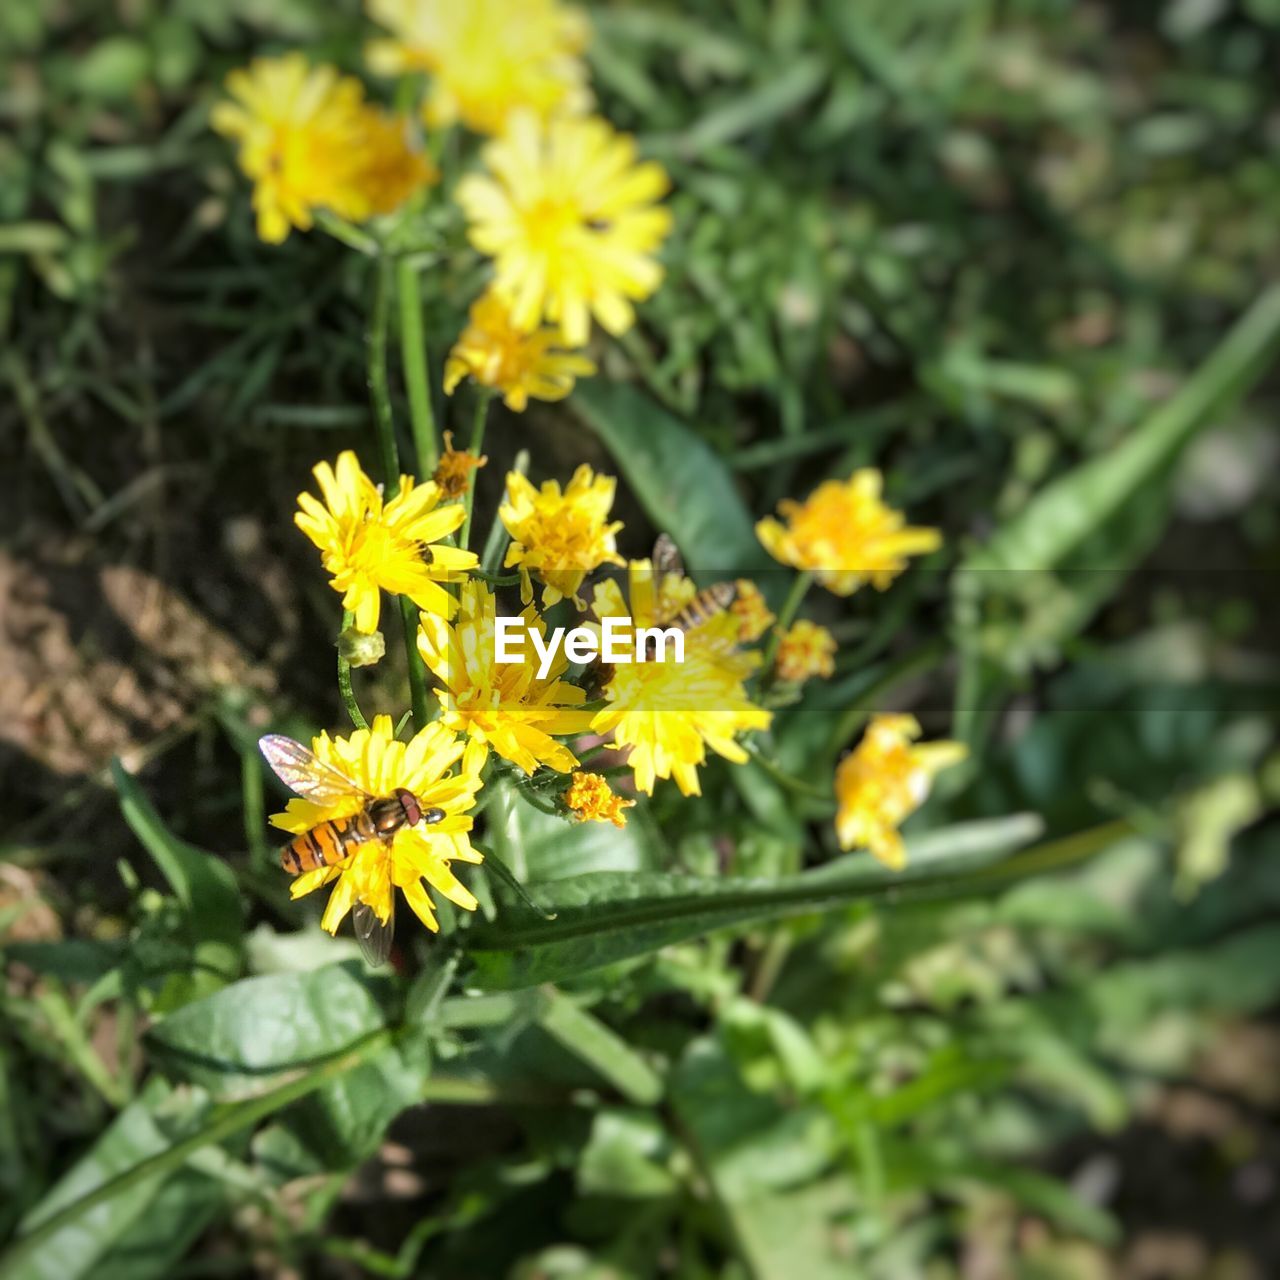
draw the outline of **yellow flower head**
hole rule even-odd
[[[727,610],[688,630],[684,640],[684,661],[657,660],[616,665],[605,691],[606,704],[591,721],[592,732],[613,735],[612,747],[631,750],[628,758],[638,789],[652,795],[655,779],[673,777],[684,795],[700,795],[697,767],[705,763],[707,747],[734,763],[743,763],[748,757],[734,736],[742,731],[768,728],[772,714],[750,702],[743,683],[759,663],[759,654],[736,650],[739,621]],[[629,618],[634,627],[664,626],[695,593],[694,584],[671,575],[657,583],[650,561],[632,561],[629,572],[629,608],[616,581],[597,584],[592,608],[596,618]],[[621,627],[624,643],[629,627]]]
[[[469,451],[454,449],[452,432],[444,431],[443,436],[445,448],[433,476],[434,481],[445,499],[457,498],[466,493],[471,483],[470,472],[487,464],[488,458],[484,455],[477,457]]]
[[[442,709],[441,722],[449,729],[468,735],[474,747],[468,758],[485,760],[490,748],[531,774],[542,764],[564,773],[576,767],[576,756],[551,735],[568,736],[586,732],[592,713],[579,709],[585,698],[581,689],[560,679],[569,662],[561,649],[545,680],[537,677],[538,661],[531,643],[524,646],[526,661],[497,662],[494,594],[483,584],[473,580],[462,585],[459,613],[453,625],[434,615],[423,615],[418,645],[424,661],[443,686],[436,692]],[[526,627],[543,631],[531,608],[525,613]]]
[[[755,527],[761,542],[773,557],[782,563],[813,572],[817,581],[837,595],[847,596],[868,582],[881,591],[907,566],[907,557],[931,552],[941,545],[940,533],[935,529],[905,526],[904,516],[881,501],[882,477],[875,468],[855,471],[848,481],[824,481],[803,504],[787,499],[778,505],[786,525],[771,517],[761,520]]]
[[[471,375],[479,385],[501,391],[505,404],[516,413],[525,410],[530,397],[550,401],[562,399],[572,391],[576,377],[589,377],[597,371],[594,363],[583,355],[556,349],[561,341],[557,330],[543,327],[526,333],[513,327],[507,306],[492,290],[481,296],[471,307],[469,321],[450,353],[444,369],[444,391],[450,395],[464,376]]]
[[[778,678],[786,682],[799,683],[812,677],[829,678],[834,672],[834,657],[837,647],[835,639],[826,628],[805,619],[800,619],[782,635],[776,655],[776,671]]]
[[[590,28],[581,12],[552,0],[368,0],[368,14],[393,35],[370,43],[367,52],[369,64],[378,73],[395,76],[424,71],[432,75],[431,91],[424,105],[424,117],[431,126],[444,126],[458,120],[476,132],[500,133],[513,110],[527,109],[541,116],[584,112],[591,105],[584,67],[578,56],[586,44]]]
[[[437,175],[425,157],[409,147],[404,122],[364,103],[362,84],[328,66],[312,68],[300,53],[261,59],[227,77],[229,100],[217,104],[210,119],[215,130],[238,141],[240,168],[255,182],[254,201],[260,238],[274,244],[284,240],[293,226],[304,231],[312,226],[314,209],[323,208],[355,221],[392,210]]]
[[[312,470],[323,496],[323,504],[309,493],[299,494],[295,523],[321,551],[324,568],[332,575],[331,587],[342,594],[344,608],[353,612],[355,629],[366,634],[378,629],[381,590],[410,597],[424,611],[451,616],[457,603],[438,583],[453,580],[479,563],[473,553],[437,543],[460,526],[465,514],[461,504],[438,505],[442,493],[432,481],[415,486],[412,477],[401,476],[398,495],[384,504],[381,492],[363,471],[352,450],[340,454],[335,469],[323,461]]]
[[[384,924],[392,917],[395,886],[430,931],[439,928],[427,885],[460,907],[475,911],[478,902],[449,868],[452,861],[480,863],[483,856],[470,845],[471,817],[467,815],[482,784],[477,768],[464,761],[460,772],[450,771],[464,753],[464,744],[439,723],[428,724],[407,743],[396,741],[390,716],[377,716],[370,729],[354,731],[348,739],[322,734],[311,743],[315,754],[373,796],[390,796],[400,787],[411,791],[424,809],[442,808],[446,817],[430,826],[401,827],[391,844],[371,840],[342,862],[303,873],[292,882],[291,893],[295,899],[336,880],[322,919],[322,927],[333,934],[357,901],[370,906]],[[330,806],[299,798],[290,799],[285,812],[271,817],[272,825],[297,835],[325,821],[352,817],[363,801],[355,796]]]
[[[874,715],[858,747],[839,764],[834,780],[838,807],[835,825],[841,848],[866,847],[879,861],[897,871],[906,864],[905,847],[897,827],[926,800],[933,778],[942,770],[964,759],[967,753],[964,744],[946,740],[914,745],[922,730],[913,716],[898,714]]]
[[[758,588],[751,580],[741,579],[736,582],[736,594],[730,610],[739,620],[738,643],[748,644],[758,640],[776,619]]]
[[[512,540],[505,559],[505,567],[519,567],[522,578],[522,597],[527,604],[531,596],[530,573],[536,573],[544,585],[543,604],[547,608],[568,596],[581,608],[585,606],[576,596],[587,574],[606,563],[620,565],[625,563],[616,551],[615,536],[623,522],[607,522],[617,483],[613,477],[595,475],[585,463],[578,467],[563,493],[558,481],[547,481],[537,490],[523,475],[512,471],[507,478],[507,501],[498,512]]]
[[[578,821],[607,821],[620,828],[626,825],[625,809],[635,806],[635,799],[626,799],[614,793],[604,775],[589,772],[575,771],[572,776],[571,784],[563,794],[564,803],[575,815]]]
[[[555,119],[544,124],[529,112],[514,114],[506,133],[484,150],[488,174],[470,174],[459,183],[456,196],[469,221],[471,244],[495,259],[495,291],[507,302],[515,328],[532,333],[544,319],[560,327],[568,347],[582,347],[588,340],[591,314],[613,335],[624,333],[635,322],[632,302],[649,297],[661,282],[662,269],[653,256],[671,227],[670,211],[654,203],[669,189],[667,175],[656,162],[637,163],[634,140],[618,134],[602,119]]]

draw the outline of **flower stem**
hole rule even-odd
[[[428,359],[417,268],[409,261],[402,258],[395,267],[399,304],[401,354],[410,409],[411,426],[420,478],[426,479],[435,471],[438,461],[437,435],[428,376]]]
[[[337,670],[339,691],[351,721],[356,729],[367,729],[369,726],[357,703],[352,686],[350,662],[339,648]],[[354,616],[351,611],[344,611],[341,631],[345,631],[353,624]]]
[[[764,652],[760,692],[765,692],[772,684],[775,678],[775,661],[783,634],[790,627],[813,580],[813,574],[805,570],[797,575],[779,613]]]
[[[482,572],[496,579],[510,541],[510,535],[503,522],[499,513],[495,512],[493,520],[481,559]],[[530,459],[529,450],[522,449],[517,454],[511,469],[512,473],[523,475],[527,472]]]
[[[489,388],[479,388],[469,447],[469,451],[473,457],[480,457],[492,393]],[[473,469],[468,477],[468,486],[463,499],[465,514],[464,522],[461,527],[459,545],[463,548],[468,548],[473,512],[473,506],[478,469]]]
[[[392,260],[384,256],[378,259],[374,303],[367,338],[367,375],[382,461],[387,498],[394,497],[399,488],[399,462],[387,373],[387,338],[392,278],[394,267]],[[418,609],[407,597],[399,597],[415,727],[420,730],[429,720],[426,694],[425,669],[416,645]]]

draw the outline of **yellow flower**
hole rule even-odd
[[[536,573],[544,584],[543,605],[549,607],[567,596],[584,608],[577,594],[587,574],[604,564],[624,564],[616,549],[615,536],[623,522],[607,522],[617,483],[613,477],[595,475],[585,463],[578,467],[563,494],[558,481],[547,481],[538,490],[522,475],[512,471],[507,478],[507,501],[498,512],[512,539],[505,558],[505,567],[519,567],[522,578],[522,597],[527,604],[531,597],[530,572]]]
[[[445,499],[457,498],[466,493],[471,483],[470,472],[487,464],[488,458],[484,455],[477,457],[469,451],[454,449],[452,432],[446,430],[443,435],[445,449],[432,477]]]
[[[755,528],[760,541],[775,559],[802,570],[812,571],[818,582],[837,595],[847,596],[868,582],[881,591],[907,566],[907,556],[929,553],[941,545],[941,536],[936,529],[906,526],[903,515],[881,502],[882,477],[876,469],[856,470],[848,481],[825,481],[803,503],[785,500],[778,505],[787,525],[771,517],[760,521]]]
[[[571,784],[563,794],[564,803],[576,816],[578,821],[607,821],[620,828],[626,825],[625,809],[635,806],[635,800],[623,798],[612,791],[606,778],[602,775],[589,772],[575,771],[572,776]]]
[[[424,661],[443,686],[436,691],[442,710],[441,722],[449,729],[470,736],[478,760],[485,760],[490,748],[531,774],[542,764],[566,773],[578,764],[575,755],[551,735],[567,736],[586,732],[592,713],[579,709],[585,698],[581,689],[560,679],[569,662],[561,649],[545,680],[537,677],[538,664],[531,643],[525,643],[526,661],[506,663],[497,662],[494,596],[484,584],[473,580],[462,586],[459,612],[453,626],[438,616],[424,614],[417,644]],[[531,608],[525,614],[526,626],[544,633]]]
[[[541,116],[584,112],[591,105],[584,67],[578,56],[586,44],[590,30],[583,14],[554,0],[368,0],[369,15],[393,35],[370,43],[366,54],[371,68],[380,74],[397,75],[425,71],[432,75],[431,91],[424,105],[424,117],[431,126],[449,125],[456,120],[481,133],[500,133],[513,110],[526,108]]]
[[[380,590],[410,597],[424,611],[451,616],[457,603],[438,583],[456,580],[462,572],[477,566],[476,554],[437,543],[460,526],[465,514],[460,504],[437,507],[442,493],[432,481],[415,486],[412,477],[402,475],[398,495],[384,504],[381,493],[361,468],[352,450],[341,453],[334,468],[324,461],[312,469],[324,499],[323,504],[309,493],[299,494],[295,523],[321,551],[324,568],[332,575],[331,586],[343,596],[343,607],[353,613],[355,629],[366,634],[376,631],[380,613]]]
[[[527,333],[516,329],[511,323],[506,304],[490,290],[472,305],[468,324],[450,352],[444,371],[444,391],[450,395],[464,376],[471,375],[480,385],[502,391],[504,403],[516,413],[525,410],[530,397],[550,401],[562,399],[572,391],[576,377],[589,377],[597,371],[594,363],[583,355],[555,349],[561,341],[557,330],[543,327]]]
[[[841,848],[866,847],[881,863],[900,871],[906,864],[906,849],[897,827],[926,800],[933,778],[942,770],[964,759],[967,753],[964,744],[946,740],[914,745],[922,730],[913,716],[898,714],[874,715],[858,747],[839,764],[834,778],[838,810],[834,825]]]
[[[472,818],[467,815],[482,784],[477,764],[464,760],[461,772],[450,772],[464,754],[464,743],[439,723],[428,724],[407,743],[396,741],[390,716],[376,716],[371,729],[354,731],[348,739],[322,734],[311,743],[314,753],[373,796],[390,796],[400,787],[412,792],[424,809],[442,808],[446,816],[435,824],[400,828],[389,846],[379,841],[368,842],[342,862],[301,874],[292,883],[291,894],[295,899],[336,880],[321,923],[332,935],[357,901],[370,906],[385,925],[392,915],[396,886],[427,928],[437,932],[439,927],[426,885],[466,910],[475,910],[478,902],[449,868],[452,861],[480,863],[483,857],[469,842]],[[325,821],[350,817],[362,807],[358,795],[338,803],[325,805],[299,798],[290,799],[285,812],[271,817],[272,825],[297,835]]]
[[[730,610],[739,619],[739,643],[751,643],[759,639],[775,620],[775,616],[769,609],[761,592],[752,580],[741,579],[736,582],[736,595]]]
[[[772,714],[750,702],[742,682],[760,662],[759,654],[736,650],[738,620],[726,610],[685,633],[683,662],[654,660],[616,665],[604,693],[606,704],[590,723],[593,732],[612,735],[614,749],[628,749],[637,789],[652,795],[655,779],[673,777],[684,795],[700,795],[697,767],[705,763],[707,747],[730,761],[742,764],[748,755],[734,738],[739,732],[768,728]],[[695,591],[686,580],[655,582],[650,561],[632,561],[629,573],[629,608],[616,581],[597,584],[592,608],[596,618],[629,618],[635,628],[663,625]],[[624,644],[630,644],[623,626]]]
[[[670,211],[654,203],[668,190],[667,174],[654,162],[637,163],[634,141],[599,119],[557,119],[544,124],[528,111],[514,114],[506,133],[484,150],[488,174],[470,174],[458,184],[457,199],[467,216],[472,245],[495,259],[495,291],[508,303],[515,328],[532,333],[544,319],[561,328],[568,347],[582,347],[588,339],[592,313],[605,329],[616,336],[630,328],[635,318],[632,302],[649,297],[661,282],[662,269],[653,256],[671,227]]]
[[[240,167],[255,183],[254,197],[259,237],[274,244],[284,240],[293,226],[304,231],[312,226],[314,209],[325,208],[344,218],[357,221],[392,210],[436,176],[430,162],[408,145],[404,122],[364,103],[362,84],[328,66],[312,68],[301,54],[255,60],[247,70],[234,71],[226,81],[231,100],[217,104],[210,119],[215,130],[238,141]]]
[[[775,666],[778,677],[785,682],[799,683],[815,676],[827,679],[834,673],[834,657],[837,647],[835,639],[827,629],[808,620],[800,619],[782,635],[777,652]]]

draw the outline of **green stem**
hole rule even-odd
[[[940,637],[929,642],[890,665],[841,715],[829,739],[828,749],[831,754],[836,754],[845,746],[873,711],[875,703],[890,689],[904,680],[929,669],[947,655],[946,639]]]
[[[386,496],[390,499],[398,493],[400,471],[387,371],[387,338],[392,278],[394,263],[385,256],[378,260],[374,302],[367,342],[368,380],[384,475]],[[415,727],[420,730],[429,720],[426,692],[425,670],[416,643],[418,609],[407,597],[399,597]]]
[[[782,786],[800,796],[831,806],[836,803],[832,790],[816,787],[786,772],[774,762],[750,744],[746,744],[746,748],[753,762],[760,766],[770,777]]]
[[[477,459],[481,456],[481,451],[492,394],[490,388],[479,388],[469,447],[470,454]],[[468,548],[472,521],[477,469],[472,469],[467,478],[467,488],[463,499],[465,516],[460,532],[459,544],[463,549]]]
[[[357,704],[352,685],[350,663],[339,648],[337,663],[337,671],[339,691],[349,716],[356,729],[368,729],[368,723]],[[351,611],[343,611],[342,631],[346,631],[353,624],[354,616]]]
[[[501,567],[510,539],[510,535],[502,521],[500,514],[495,513],[482,557],[482,571],[491,576],[496,575]],[[530,460],[529,450],[522,449],[517,454],[511,469],[512,473],[523,475],[527,472]]]
[[[401,259],[396,266],[396,283],[399,300],[401,354],[410,410],[411,426],[420,478],[425,479],[434,474],[439,458],[436,426],[429,384],[427,351],[418,271],[410,261]]]
[[[761,695],[770,688],[775,678],[775,661],[784,632],[790,627],[813,580],[812,572],[804,571],[797,574],[777,618],[764,652],[760,691]]]
[[[0,1262],[0,1275],[11,1274],[49,1238],[84,1215],[144,1181],[178,1171],[192,1154],[257,1123],[356,1067],[390,1043],[392,1036],[386,1029],[375,1032],[347,1052],[308,1070],[302,1075],[257,1098],[219,1108],[215,1118],[191,1136],[150,1157],[145,1158],[39,1222],[34,1228],[17,1240]]]

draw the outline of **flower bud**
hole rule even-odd
[[[385,640],[380,630],[366,634],[358,631],[353,627],[348,627],[339,635],[337,644],[340,656],[353,667],[363,667],[375,665],[384,656],[386,649]]]

